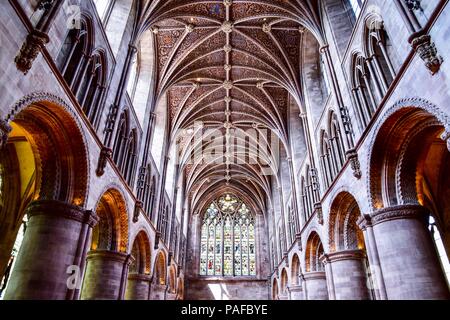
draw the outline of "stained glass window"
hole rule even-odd
[[[206,211],[203,220],[201,232],[200,255],[200,274],[207,276],[256,276],[256,250],[255,227],[255,218],[245,203],[230,194],[226,194],[210,205]]]

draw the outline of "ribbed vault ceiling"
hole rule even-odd
[[[254,154],[250,147],[253,138],[244,136],[249,129],[259,132],[262,137],[266,136],[269,145],[276,136],[281,141],[280,145],[289,157],[287,119],[289,106],[293,103],[302,109],[301,51],[304,32],[311,32],[320,40],[320,31],[314,1],[302,0],[223,0],[207,1],[166,0],[151,2],[140,8],[142,12],[141,31],[152,29],[155,45],[157,79],[155,89],[156,97],[167,96],[172,142],[179,144],[181,167],[185,176],[186,189],[194,209],[200,209],[205,201],[199,201],[223,192],[231,192],[249,199],[260,210],[266,209],[266,196],[271,194],[270,181],[275,178],[278,183],[277,151],[271,149]],[[208,134],[213,128],[223,133],[223,154],[214,159],[192,162],[192,152],[201,147],[194,142],[195,135]],[[208,143],[204,138],[202,149],[206,152],[217,147]],[[247,154],[247,163],[236,163],[236,157]],[[231,135],[231,131],[242,133],[238,139]],[[237,143],[244,146],[244,150],[238,150],[233,146]],[[202,122],[204,126],[197,126],[198,122]],[[274,134],[267,136],[266,130]],[[268,167],[271,174],[267,174]]]

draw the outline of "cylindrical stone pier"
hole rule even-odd
[[[128,279],[125,297],[126,300],[149,300],[150,296],[150,288],[151,276],[143,274],[139,274],[133,273],[135,274],[129,274]]]
[[[68,299],[76,288],[78,284],[76,280],[80,276],[84,258],[81,255],[86,242],[86,234],[98,221],[97,216],[92,212],[63,202],[51,200],[38,200],[30,204],[26,211],[29,219],[22,246],[16,261],[4,299],[9,300],[61,300]]]
[[[329,300],[327,285],[326,276],[325,272],[310,272],[304,274],[304,281],[306,293],[306,300]]]
[[[364,264],[365,254],[363,250],[351,250],[338,252],[325,255],[324,263],[329,265],[332,270],[333,278],[331,280],[334,286],[335,300],[366,300],[370,299],[369,288]]]
[[[81,296],[81,300],[121,300],[124,298],[126,282],[128,277],[128,268],[131,262],[130,256],[125,253],[102,250],[88,252],[87,259],[87,266]]]
[[[402,205],[381,209],[371,215],[371,220],[378,250],[387,295],[389,300],[403,300],[412,299],[417,300],[434,299],[450,299],[449,290],[447,284],[432,237],[428,229],[427,220],[430,214],[426,208],[418,205]]]

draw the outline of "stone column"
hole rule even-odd
[[[165,300],[165,294],[167,287],[166,285],[156,284],[152,284],[150,298],[150,300]]]
[[[127,279],[128,269],[132,261],[131,256],[125,253],[102,250],[88,252],[87,259],[87,266],[81,296],[81,300],[122,300],[124,297],[124,293]]]
[[[128,279],[125,297],[126,300],[149,300],[150,296],[150,286],[151,278],[149,275],[132,273],[134,274],[129,274]]]
[[[62,202],[50,200],[41,200],[31,203],[26,212],[29,218],[28,226],[24,236],[23,243],[15,264],[5,296],[5,300],[66,300],[76,288],[70,286],[78,284],[70,279],[75,271],[75,278],[81,274],[81,267],[84,263],[85,258],[82,254],[89,233],[98,220],[95,214],[91,211],[87,211],[82,208]]]
[[[325,272],[310,272],[304,274],[304,279],[306,295],[306,300],[328,300],[328,292],[327,285],[326,276]]]
[[[290,300],[304,300],[303,287],[300,285],[294,285],[289,288],[290,294]]]
[[[334,292],[334,299],[339,300],[367,300],[370,298],[366,274],[364,265],[365,253],[361,250],[354,250],[350,251],[337,252],[325,255],[326,258],[324,262],[326,264],[332,269],[333,278],[330,280],[333,282]]]
[[[428,229],[427,221],[429,214],[427,209],[418,205],[400,205],[379,210],[371,215],[372,225],[378,251],[388,299],[395,300],[413,299],[417,300],[434,299],[450,299],[448,286],[430,233]]]

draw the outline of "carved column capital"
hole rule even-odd
[[[26,75],[30,70],[34,62],[39,54],[50,40],[47,34],[43,32],[37,30],[33,30],[27,37],[20,50],[19,54],[15,57],[15,61],[17,69],[22,72]]]
[[[378,224],[394,220],[405,219],[416,219],[421,220],[425,222],[429,215],[428,209],[422,206],[418,205],[399,205],[397,206],[389,207],[381,209],[371,214],[371,221],[374,226]]]
[[[77,221],[81,223],[89,225],[90,227],[94,227],[98,223],[99,219],[97,215],[93,211],[84,209],[80,207],[66,203],[61,201],[51,200],[38,200],[33,202],[27,207],[26,212],[29,217],[44,215],[62,217],[71,220]]]
[[[368,227],[372,227],[372,223],[370,215],[368,215],[366,214],[359,217],[356,223],[362,231],[365,231]]]
[[[366,256],[366,254],[361,250],[344,250],[346,251],[335,252],[327,254],[324,254],[321,258],[321,259],[324,264],[331,263],[339,261],[352,260],[363,260]]]

